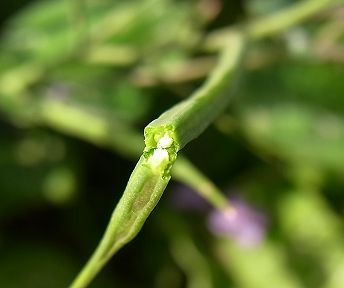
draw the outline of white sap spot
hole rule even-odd
[[[164,170],[166,169],[170,160],[170,156],[168,150],[166,149],[172,146],[173,140],[166,132],[163,137],[160,138],[157,142],[157,146],[149,157],[147,161],[150,166],[155,172],[159,173]]]
[[[172,145],[173,141],[173,140],[166,132],[165,135],[161,138],[160,139],[157,144],[157,148],[161,148],[165,149],[170,147]]]
[[[148,160],[149,164],[154,168],[157,168],[165,164],[169,161],[169,155],[167,151],[165,149],[161,148],[156,148],[153,153]]]

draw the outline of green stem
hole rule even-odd
[[[175,179],[182,183],[183,183],[192,188],[201,196],[212,205],[217,209],[229,211],[228,210],[232,209],[229,202],[227,198],[212,181],[200,171],[189,161],[185,157],[179,156],[172,170],[173,179]]]
[[[136,158],[140,155],[143,149],[142,143],[143,137],[137,132],[129,126],[122,122],[117,120],[113,115],[108,115],[102,111],[91,111],[79,104],[71,102],[67,103],[53,99],[46,99],[40,103],[40,109],[38,122],[48,126],[63,133],[83,139],[96,145],[108,147],[113,149],[125,157]],[[204,199],[212,204],[217,209],[229,209],[229,205],[228,200],[217,187],[186,158],[180,154],[171,172],[172,178],[188,186],[201,195]]]
[[[343,0],[306,0],[293,5],[281,11],[252,22],[247,25],[247,32],[251,39],[257,39],[265,37],[276,34],[276,33],[287,29],[305,20],[309,17],[321,11],[339,3],[343,3]]]
[[[277,34],[299,24],[318,13],[344,2],[343,0],[308,0],[304,1],[301,1],[282,10],[247,23],[239,24],[238,26],[222,28],[209,34],[206,38],[204,44],[204,49],[208,51],[216,51],[222,47],[228,36],[233,30],[242,28],[246,31],[247,35],[250,40],[257,40]]]

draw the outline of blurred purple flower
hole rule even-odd
[[[261,212],[255,209],[242,199],[233,199],[231,202],[235,210],[226,212],[217,210],[211,212],[208,219],[208,227],[213,234],[220,236],[228,236],[232,238],[240,245],[246,247],[254,247],[263,241],[266,231],[267,220],[265,215]]]

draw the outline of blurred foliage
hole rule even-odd
[[[0,287],[66,287],[86,260],[100,238],[113,207],[121,195],[138,154],[143,146],[140,130],[164,110],[185,97],[198,86],[214,65],[217,57],[205,50],[204,40],[213,30],[275,12],[297,1],[285,0],[274,1],[252,0],[241,1],[199,0],[132,0],[128,1],[92,0],[56,1],[29,1],[19,9],[20,4],[11,3],[3,10],[0,49]],[[213,236],[206,227],[209,209],[181,209],[173,195],[184,187],[173,182],[137,239],[118,254],[91,287],[204,287],[232,287],[249,288],[272,287],[317,287],[344,288],[344,239],[343,234],[344,190],[344,49],[343,4],[273,37],[252,43],[247,54],[242,80],[230,107],[202,136],[185,148],[185,155],[227,193],[237,195],[264,213],[268,220],[265,239],[253,247],[244,247],[229,236]]]

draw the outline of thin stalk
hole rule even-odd
[[[343,2],[343,0],[306,0],[295,4],[281,11],[252,22],[247,24],[246,29],[248,34],[250,38],[255,39],[266,37],[287,29],[305,20],[309,17],[332,6],[336,5]]]
[[[202,197],[211,204],[214,208],[219,210],[230,211],[233,209],[228,200],[228,199],[221,191],[211,180],[192,164],[189,160],[182,156],[178,156],[178,158],[172,170],[172,178],[192,188]]]
[[[289,6],[282,10],[246,23],[242,23],[236,26],[222,28],[211,33],[207,36],[204,42],[204,49],[208,51],[216,51],[222,47],[228,36],[233,30],[242,29],[246,31],[247,37],[251,40],[257,40],[272,36],[282,32],[305,21],[309,18],[325,10],[344,3],[344,0],[305,0]]]
[[[130,126],[118,120],[111,115],[107,115],[101,111],[98,113],[89,110],[76,103],[71,102],[67,103],[53,99],[46,99],[40,103],[40,118],[38,122],[42,123],[54,129],[66,134],[83,139],[96,145],[108,147],[116,151],[125,157],[134,158],[139,157],[143,149],[143,136]],[[228,200],[210,179],[205,175],[186,158],[179,154],[171,172],[173,179],[180,182],[194,190],[217,209],[230,209]]]

